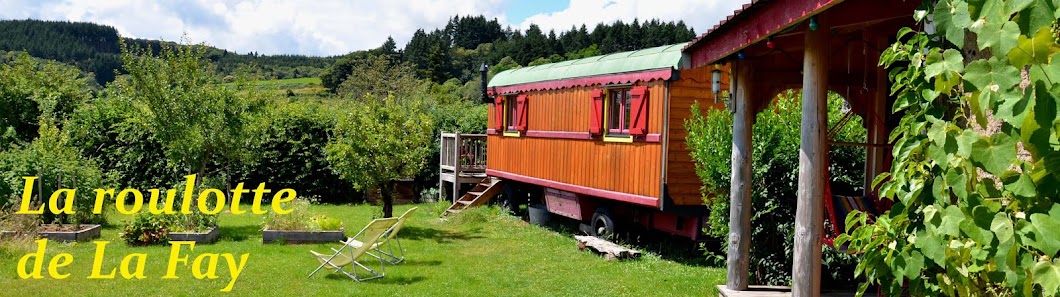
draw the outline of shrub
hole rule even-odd
[[[177,178],[183,175],[175,167],[167,166],[165,147],[145,124],[134,116],[138,113],[129,100],[114,94],[114,89],[121,88],[124,80],[120,78],[105,89],[99,98],[79,108],[72,116],[65,128],[70,136],[72,145],[76,147],[83,157],[99,161],[101,171],[107,173],[105,181],[117,187],[128,188],[160,188],[169,185]]]
[[[145,212],[142,212],[135,215],[132,221],[127,222],[121,235],[127,244],[140,246],[144,245],[163,244],[168,242],[169,225],[173,215],[158,215]]]
[[[294,206],[292,212],[287,214],[277,214],[271,212],[265,216],[264,224],[264,228],[271,230],[294,230],[317,231],[338,230],[342,229],[343,224],[340,220],[321,215],[314,216],[308,209],[310,202],[305,199],[297,199],[290,203]]]
[[[328,217],[324,215],[320,215],[312,218],[309,224],[309,230],[320,231],[330,231],[341,230],[343,227],[343,222],[337,219]]]
[[[152,214],[148,212],[140,212],[135,215],[133,220],[126,222],[121,238],[131,245],[144,245],[163,244],[167,243],[169,239],[168,234],[171,232],[204,232],[210,228],[217,226],[215,215],[207,215],[199,212],[195,212],[191,214]]]
[[[789,283],[792,261],[794,224],[798,179],[801,115],[801,93],[790,91],[781,94],[769,108],[759,113],[753,127],[752,152],[752,243],[750,258],[754,283],[780,285]],[[710,110],[702,117],[697,103],[691,117],[686,121],[687,141],[696,164],[697,174],[704,184],[703,192],[704,200],[710,211],[705,233],[717,238],[726,238],[728,233],[728,209],[731,167],[732,115],[726,110]],[[833,188],[858,189],[863,177],[864,151],[856,147],[834,147],[830,150],[829,165]],[[837,133],[835,141],[863,142],[866,133],[859,119],[854,118]],[[841,117],[842,99],[835,94],[830,94],[828,102],[829,122],[835,124]],[[829,265],[824,271],[833,271],[844,265],[853,265],[853,260],[838,253],[825,252],[837,256],[823,262]]]
[[[301,102],[293,103],[279,102],[269,106],[256,124],[260,126],[253,136],[256,144],[253,149],[256,155],[248,165],[242,168],[242,174],[248,185],[266,182],[274,188],[295,188],[301,196],[327,203],[354,202],[360,200],[358,195],[352,194],[352,185],[342,179],[336,174],[327,160],[324,149],[335,126],[335,108],[324,103],[318,103],[306,100]]]
[[[93,160],[84,160],[70,144],[68,136],[48,120],[42,120],[38,130],[39,137],[28,145],[0,152],[0,197],[20,196],[25,183],[24,176],[38,176],[34,190],[34,203],[39,206],[42,198],[45,202],[59,188],[75,188],[78,195],[74,195],[74,206],[75,214],[53,214],[47,210],[40,218],[45,223],[74,224],[102,224],[106,221],[102,214],[93,214],[94,196],[86,194],[103,185],[99,167]],[[0,203],[7,199],[0,198]]]

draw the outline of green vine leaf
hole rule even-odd
[[[1030,215],[1030,220],[1031,224],[1037,232],[1033,242],[1027,244],[1041,251],[1046,255],[1056,256],[1058,251],[1060,251],[1060,204],[1054,204],[1048,214],[1038,213]]]
[[[1032,32],[1037,28],[1048,27],[1060,17],[1060,10],[1058,10],[1058,1],[1052,0],[1033,0],[1025,9],[1020,11],[1020,16],[1017,21],[1022,32]]]
[[[963,57],[959,51],[953,49],[949,49],[944,52],[934,51],[928,54],[926,61],[925,74],[928,79],[934,78],[935,88],[933,89],[927,88],[923,89],[925,100],[934,100],[938,95],[950,93],[952,89],[960,83],[961,79],[960,74],[964,69]]]
[[[933,261],[935,265],[945,267],[946,257],[945,246],[939,236],[923,231],[917,232],[917,241],[913,244],[922,252],[924,256]]]
[[[946,40],[956,45],[963,45],[965,41],[965,33],[964,29],[968,28],[972,23],[967,2],[962,1],[938,1],[934,13],[934,19],[936,27],[940,29],[940,33],[944,33]]]
[[[1005,10],[1007,14],[1013,14],[1017,13],[1021,11],[1031,4],[1034,0],[1010,0],[1005,2]]]
[[[972,145],[972,151],[971,160],[988,172],[996,176],[1001,176],[1009,167],[1016,158],[1017,153],[1016,146],[1016,140],[1005,134],[997,133],[988,138],[981,138]]]
[[[1017,127],[1023,124],[1027,116],[1033,109],[1036,102],[1032,96],[1034,92],[1025,92],[1022,99],[1013,92],[1005,92],[999,100],[1000,102],[999,106],[995,115],[999,118],[1013,126]]]
[[[1004,53],[1008,53],[1018,45],[1018,37],[1021,36],[1017,23],[1010,21],[994,23],[989,22],[984,25],[983,30],[984,34],[978,34],[977,44],[980,49],[990,48],[993,52]]]
[[[953,236],[960,236],[960,223],[965,220],[965,216],[961,209],[955,205],[950,205],[943,210],[942,221],[937,231],[938,233]]]
[[[1035,159],[1039,159],[1048,153],[1053,151],[1053,144],[1057,143],[1057,135],[1051,131],[1054,124],[1058,119],[1058,102],[1053,94],[1060,91],[1060,86],[1055,87],[1051,90],[1044,82],[1040,81],[1034,84],[1034,92],[1036,97],[1035,104],[1033,111],[1030,115],[1026,117],[1020,129],[1021,140],[1024,144],[1024,148],[1028,150]]]
[[[988,60],[977,60],[969,64],[966,68],[965,80],[979,90],[984,91],[994,91],[1007,90],[1013,87],[1020,82],[1020,74],[1018,69],[1002,61],[996,57],[993,57]],[[982,108],[988,108],[986,105]]]
[[[1060,289],[1060,259],[1053,259],[1053,262],[1045,261],[1041,261],[1036,264],[1032,270],[1033,276],[1033,282],[1042,286],[1044,296],[1056,296]]]
[[[1018,46],[1007,51],[1003,50],[1001,52],[1006,52],[1010,63],[1017,68],[1022,68],[1029,64],[1048,64],[1050,55],[1056,52],[1056,45],[1052,29],[1048,27],[1043,27],[1036,32],[1033,37],[1029,38],[1027,36],[1019,35]],[[1016,38],[1014,34],[1012,38]]]
[[[1029,73],[1032,84],[1041,81],[1049,85],[1060,83],[1060,52],[1052,55],[1048,64],[1040,64],[1032,66]]]

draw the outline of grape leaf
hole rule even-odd
[[[935,9],[933,15],[936,26],[944,35],[946,39],[955,45],[963,45],[965,41],[965,31],[972,23],[967,2],[961,1],[952,2],[948,1],[938,1]]]
[[[1011,21],[995,23],[988,22],[984,25],[982,30],[983,34],[978,34],[977,44],[980,49],[991,48],[992,52],[1004,53],[1008,53],[1018,45],[1018,39],[1021,35],[1017,24]]]
[[[1045,82],[1050,85],[1056,83],[1060,83],[1060,53],[1056,53],[1051,56],[1049,64],[1040,64],[1032,66],[1029,73],[1032,84],[1039,81]]]
[[[1020,11],[1020,16],[1017,21],[1022,32],[1031,32],[1035,28],[1049,27],[1058,17],[1056,14],[1058,6],[1056,1],[1040,0],[1032,0],[1031,4],[1027,6],[1024,10]]]
[[[925,231],[921,231],[917,233],[917,241],[913,244],[922,252],[924,256],[933,261],[937,266],[945,267],[946,257],[945,250],[945,246],[939,236],[936,236]]]
[[[1014,14],[1019,12],[1024,9],[1031,4],[1032,0],[1010,0],[1005,2],[1005,9],[1006,13],[1010,14]]]
[[[1056,296],[1060,290],[1060,259],[1053,259],[1053,262],[1045,261],[1040,261],[1032,268],[1033,282],[1042,286],[1044,296]]]
[[[1016,95],[1016,92],[1003,92],[997,100],[1000,104],[995,115],[999,118],[1013,126],[1017,127],[1023,124],[1028,113],[1033,109],[1035,102],[1034,98],[1032,96],[1034,92],[1024,92],[1023,99]]]
[[[1030,219],[1031,225],[1037,230],[1034,242],[1029,243],[1029,245],[1042,251],[1047,255],[1055,255],[1060,249],[1060,204],[1054,204],[1048,214],[1038,213],[1030,215]]]
[[[1009,167],[1016,158],[1017,153],[1016,146],[1016,140],[1005,134],[999,133],[987,138],[981,138],[972,145],[972,150],[971,159],[974,163],[995,176],[1001,176]]]
[[[1049,56],[1055,52],[1055,43],[1052,29],[1048,27],[1040,28],[1031,38],[1021,35],[1018,36],[1018,46],[1007,51],[1002,49],[1000,52],[1006,53],[1010,63],[1017,68],[1022,68],[1031,63],[1038,64],[1048,64]]]
[[[960,236],[960,223],[965,220],[965,215],[961,212],[960,208],[954,205],[950,205],[943,210],[942,221],[937,231],[938,233],[953,236]]]
[[[1033,157],[1038,158],[1053,150],[1052,146],[1057,140],[1057,135],[1051,132],[1051,128],[1058,119],[1057,114],[1059,107],[1056,99],[1053,94],[1055,92],[1060,92],[1060,88],[1054,88],[1051,90],[1043,81],[1037,81],[1034,86],[1034,92],[1036,97],[1033,111],[1025,119],[1020,128],[1021,139],[1024,144],[1024,148],[1031,152]]]
[[[1004,242],[1012,239],[1014,234],[1012,221],[1011,221],[1006,213],[998,212],[994,216],[990,226],[990,230],[994,233],[1000,242]]]
[[[1014,196],[1024,198],[1034,198],[1037,194],[1034,182],[1030,176],[1026,174],[1020,174],[1019,178],[1015,181],[1011,183],[1004,185],[1004,188],[1013,194]]]
[[[965,80],[979,90],[984,90],[997,91],[1010,89],[1021,81],[1020,73],[1018,69],[1000,60],[996,57],[992,57],[988,60],[977,60],[971,63],[966,67]]]
[[[926,60],[928,65],[925,68],[925,76],[929,79],[939,75],[955,73],[959,73],[964,70],[963,57],[959,51],[952,49],[947,49],[945,52],[933,51],[929,53]]]

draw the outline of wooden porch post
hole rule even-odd
[[[751,206],[752,124],[752,87],[751,64],[745,60],[733,65],[735,82],[733,96],[730,100],[734,110],[731,183],[730,194],[730,207],[727,264],[727,288],[733,290],[747,290],[749,281],[749,261]]]
[[[890,148],[877,145],[887,144],[889,132],[886,126],[887,102],[887,98],[889,90],[888,83],[887,70],[881,67],[873,67],[876,73],[875,92],[870,95],[871,100],[867,110],[868,118],[865,119],[868,135],[867,139],[868,143],[873,145],[867,147],[865,183],[865,195],[875,195],[875,189],[872,188],[872,183],[877,176],[882,173],[890,169],[885,167],[886,153]],[[886,37],[878,37],[876,41],[876,48],[885,48],[888,46]]]
[[[798,183],[792,282],[792,296],[820,296],[820,274],[821,266],[823,210],[823,189],[825,185],[821,175],[827,168],[825,137],[827,132],[827,115],[829,30],[827,26],[821,26],[816,30],[805,30],[805,40],[803,90],[799,174]]]
[[[454,145],[450,155],[453,161],[454,170],[454,174],[455,178],[453,182],[452,189],[451,203],[456,203],[456,201],[460,199],[459,193],[461,185],[460,180],[462,168],[461,167],[460,152],[461,154],[461,141],[460,132],[456,131],[454,134]]]

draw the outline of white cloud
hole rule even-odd
[[[39,19],[95,22],[115,27],[123,36],[178,41],[185,32],[190,40],[242,53],[253,51],[264,54],[340,55],[353,51],[378,47],[391,34],[400,47],[405,45],[416,29],[430,30],[443,27],[453,15],[484,15],[488,18],[496,18],[507,27],[504,10],[506,0],[387,0],[381,1],[359,0],[347,1],[337,0],[295,1],[273,0],[224,0],[220,1],[198,0],[175,1],[113,0],[102,1],[60,0],[0,0],[0,19]],[[571,0],[568,7],[562,11],[533,15],[514,27],[526,29],[532,21],[545,29],[568,30],[572,25],[586,23],[591,29],[596,23],[658,18],[667,21],[683,20],[700,34],[747,0],[678,0],[672,1],[606,0]]]
[[[471,0],[343,1],[304,1],[226,0],[221,2],[204,0],[172,1],[115,0],[101,1],[56,0],[46,1],[24,0],[0,0],[0,19],[23,19],[27,18],[94,22],[114,26],[123,36],[178,41],[184,33],[194,42],[205,42],[211,45],[243,53],[253,51],[264,54],[340,55],[353,51],[379,47],[390,34],[402,47],[418,28],[431,29],[443,27],[452,15],[480,14],[503,20],[502,0]]]
[[[590,31],[598,23],[612,23],[618,19],[628,23],[636,19],[642,20],[659,19],[665,21],[683,21],[689,26],[693,27],[697,34],[701,34],[744,4],[750,0],[669,0],[665,1],[653,0],[570,0],[568,7],[561,11],[534,15],[527,18],[518,27],[525,29],[531,24],[536,24],[541,27],[543,31],[556,30],[557,32],[569,30],[572,25],[579,26],[585,23]]]

